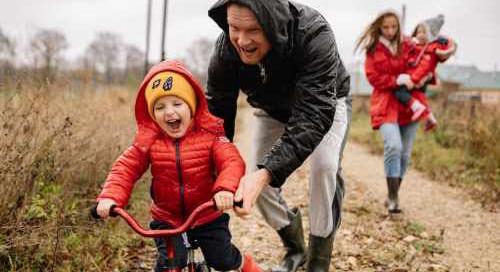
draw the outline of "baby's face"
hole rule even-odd
[[[164,96],[155,101],[154,108],[154,112],[155,120],[160,127],[168,135],[173,138],[179,138],[184,136],[190,125],[192,121],[191,111],[187,103],[182,99],[176,96],[171,95],[167,96]]]
[[[416,36],[416,37],[420,44],[421,43],[427,43],[428,41],[427,36],[427,32],[424,26],[420,25],[419,25],[417,29]]]

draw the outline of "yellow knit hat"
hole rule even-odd
[[[197,101],[195,92],[193,88],[189,82],[180,74],[170,71],[157,73],[148,83],[145,90],[146,101],[148,106],[148,110],[151,117],[154,119],[154,105],[155,101],[161,97],[166,96],[172,95],[176,96],[180,98],[186,102],[190,108],[192,115],[194,115],[196,108]]]

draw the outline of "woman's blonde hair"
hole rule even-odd
[[[396,18],[398,26],[397,32],[395,38],[392,42],[396,42],[397,49],[397,53],[400,54],[401,40],[401,26],[400,22],[399,17],[395,11],[390,10],[380,13],[376,18],[366,29],[363,33],[358,40],[356,44],[355,51],[362,47],[362,49],[366,49],[367,53],[372,53],[375,49],[381,35],[382,35],[381,30],[382,25],[385,18],[392,17]]]

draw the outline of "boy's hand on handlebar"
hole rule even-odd
[[[96,210],[98,215],[103,219],[105,219],[110,216],[109,215],[110,210],[111,206],[116,205],[115,201],[111,199],[101,199],[98,203]]]
[[[226,191],[219,191],[214,195],[214,199],[218,210],[222,211],[226,210],[234,208],[233,207],[234,195],[232,192]]]

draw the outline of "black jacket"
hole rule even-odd
[[[328,23],[322,15],[312,8],[285,0],[218,0],[209,11],[209,15],[223,30],[216,43],[214,53],[211,58],[208,75],[207,97],[210,111],[217,116],[223,118],[226,134],[231,140],[234,134],[234,125],[236,113],[236,102],[240,89],[246,94],[248,102],[254,107],[262,109],[272,117],[286,124],[285,131],[269,152],[258,163],[259,168],[263,167],[270,171],[272,178],[271,186],[280,187],[288,176],[305,161],[322,139],[331,126],[334,118],[336,98],[347,96],[349,92],[349,76],[344,67],[338,53],[333,33]],[[226,8],[227,2],[235,2],[250,8],[255,14],[271,44],[272,48],[263,60],[260,65],[247,65],[241,62],[237,53],[229,40]]]

